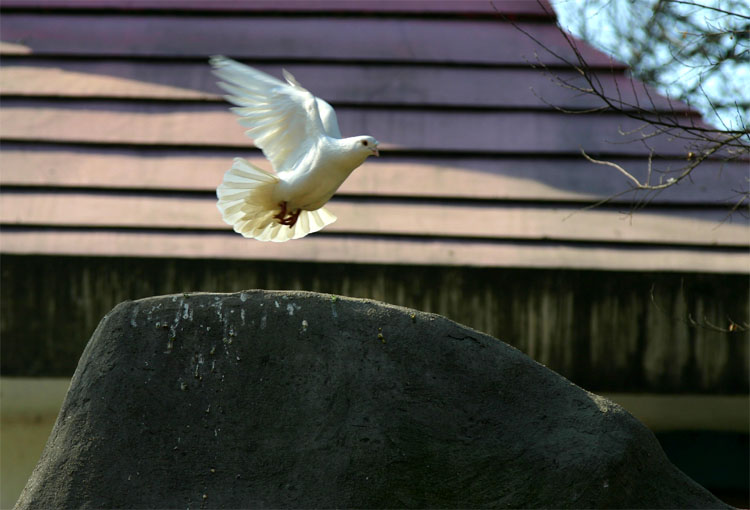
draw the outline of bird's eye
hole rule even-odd
[[[368,146],[368,141],[364,140],[363,139],[362,143],[364,146]]]

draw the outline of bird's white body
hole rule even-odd
[[[238,106],[232,109],[242,117],[240,123],[250,128],[248,132],[270,161],[276,173],[269,173],[238,157],[217,190],[218,206],[224,220],[245,237],[278,242],[301,238],[326,226],[337,218],[323,207],[355,168],[361,165],[370,154],[378,155],[378,142],[369,135],[342,139],[333,107],[301,87],[291,74],[284,72],[287,83],[224,57],[214,57],[211,61],[218,76],[228,82],[218,84],[232,94],[226,98]]]
[[[347,152],[341,149],[341,140],[326,137],[320,139],[316,150],[309,152],[300,163],[296,171],[283,172],[279,174],[280,181],[273,195],[274,199],[280,202],[287,202],[289,209],[317,210],[326,204],[350,174],[365,161],[367,156],[357,152]]]

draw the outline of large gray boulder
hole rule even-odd
[[[312,293],[251,291],[234,294],[184,294],[122,303],[104,317],[83,354],[55,426],[41,458],[17,504],[17,509],[62,508],[343,508],[444,507],[563,508],[723,508],[727,507],[669,463],[652,433],[619,406],[578,387],[503,342],[438,316],[374,302]]]

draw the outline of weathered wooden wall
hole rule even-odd
[[[739,393],[748,392],[748,333],[719,333],[708,327],[692,327],[689,318],[727,328],[730,319],[746,321],[748,308],[747,277],[738,275],[644,274],[625,272],[483,269],[440,267],[197,260],[29,257],[5,256],[2,260],[2,373],[6,375],[69,375],[100,318],[119,301],[167,293],[205,291],[235,291],[252,288],[312,290],[357,297],[365,297],[442,314],[510,343],[592,391],[645,392]]]

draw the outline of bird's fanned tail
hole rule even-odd
[[[336,221],[336,217],[325,208],[312,211],[301,210],[297,221],[291,226],[282,224],[278,217],[281,210],[280,204],[274,203],[273,196],[274,189],[279,180],[277,176],[255,166],[241,158],[235,158],[233,165],[225,174],[222,182],[217,189],[218,202],[217,206],[225,222],[233,227],[236,232],[248,238],[254,238],[261,241],[283,242],[293,239],[298,239],[317,231]]]

